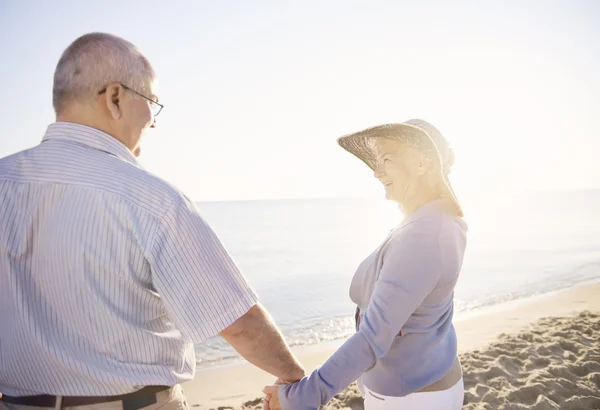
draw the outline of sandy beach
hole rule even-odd
[[[557,293],[499,305],[455,320],[459,343],[459,352],[464,371],[465,391],[465,409],[600,409],[600,283],[578,287]],[[262,409],[260,398],[262,386],[273,381],[272,376],[245,363],[225,367],[200,371],[194,380],[183,385],[190,404],[196,410],[215,409]],[[340,343],[298,349],[296,353],[308,371],[323,362]],[[355,386],[351,386],[327,404],[326,409],[363,409],[362,400]]]

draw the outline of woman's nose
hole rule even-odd
[[[378,164],[375,169],[374,174],[375,178],[379,179],[380,178],[384,175],[384,173],[381,166]]]

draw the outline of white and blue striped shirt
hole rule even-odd
[[[192,202],[173,187],[141,168],[132,154],[122,143],[101,131],[77,124],[60,122],[50,125],[41,145],[0,160],[0,392],[14,396],[41,394],[66,395],[113,395],[126,393],[147,385],[171,385],[192,379],[195,371],[195,355],[193,345],[215,335],[232,323],[257,303],[257,297],[216,236],[199,214]]]

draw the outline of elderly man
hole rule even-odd
[[[112,35],[97,33],[81,36],[67,48],[58,63],[54,77],[53,100],[57,121],[49,126],[40,146],[0,159],[0,391],[4,394],[0,409],[82,407],[92,406],[96,409],[188,408],[179,383],[192,379],[195,371],[194,344],[219,334],[247,360],[284,381],[300,380],[305,374],[255,294],[207,223],[202,219],[193,203],[175,188],[141,168],[136,161],[144,132],[155,125],[155,118],[162,108],[155,91],[155,73],[150,63],[133,44]]]

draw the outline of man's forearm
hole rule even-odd
[[[254,365],[279,378],[286,381],[295,381],[304,377],[304,370],[287,345],[281,334],[267,312],[261,305],[257,304],[230,326],[219,334],[247,360]]]

